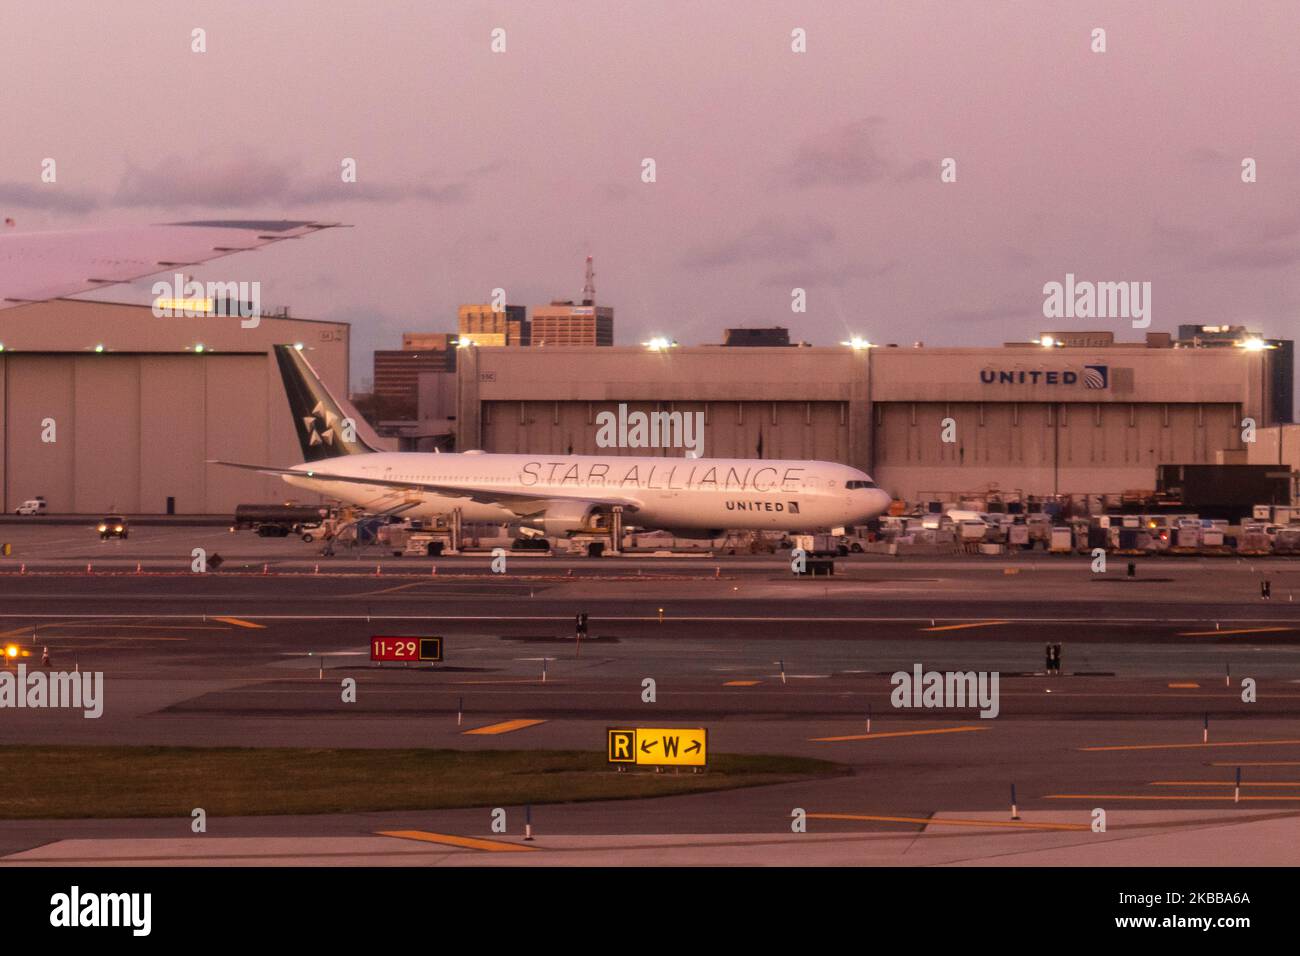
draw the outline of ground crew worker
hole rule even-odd
[[[1061,673],[1062,644],[1058,643],[1054,645],[1054,672],[1058,677]]]
[[[44,646],[43,649],[41,667],[51,667],[51,661],[48,646]]]
[[[1262,581],[1260,586],[1261,598],[1266,599],[1271,599],[1271,581],[1267,579]]]
[[[587,637],[588,627],[588,614],[585,612],[579,612],[576,616],[576,631],[577,639],[581,640]]]
[[[1046,674],[1051,675],[1053,668],[1053,646],[1050,642],[1045,645],[1045,670]]]

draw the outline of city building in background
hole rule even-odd
[[[1237,325],[1179,325],[1177,345],[1181,347],[1210,348],[1220,347],[1257,349],[1268,349],[1274,353],[1270,364],[1274,382],[1276,422],[1294,423],[1294,340],[1266,339],[1262,334]]]
[[[530,342],[530,326],[524,305],[505,305],[496,311],[491,304],[464,304],[458,308],[458,331],[460,343],[487,347],[502,346],[528,346]]]
[[[791,345],[788,329],[783,327],[749,328],[725,328],[723,345],[734,347],[786,347]]]
[[[446,372],[455,370],[457,350],[456,336],[450,333],[405,333],[403,337],[403,348],[399,350],[377,350],[373,355],[372,409],[368,409],[373,420],[401,420],[414,419],[417,413],[419,375],[428,372]]]
[[[581,298],[577,301],[569,300],[553,300],[548,306],[536,306],[531,309],[532,341],[533,346],[588,346],[611,347],[614,340],[614,308],[596,305],[593,258],[587,256],[585,280]]]
[[[612,307],[584,306],[565,301],[555,301],[547,306],[537,306],[532,308],[532,343],[535,347],[580,346],[613,346],[614,311]]]
[[[453,333],[439,332],[404,332],[402,336],[402,349],[410,351],[430,350],[439,351],[455,348],[457,338]]]

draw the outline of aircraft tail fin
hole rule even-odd
[[[357,423],[346,415],[300,350],[292,345],[274,345],[275,353],[305,462],[312,462],[348,455],[377,452],[358,435]]]

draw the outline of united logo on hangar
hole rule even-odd
[[[1071,369],[1050,370],[1038,369],[997,369],[985,368],[980,371],[980,379],[983,384],[1040,385],[1055,386],[1073,386],[1082,384],[1083,388],[1093,390],[1104,390],[1109,388],[1109,367],[1105,365],[1082,365],[1082,372]]]

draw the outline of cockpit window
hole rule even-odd
[[[867,480],[850,480],[845,483],[846,490],[876,488],[877,486],[875,482]]]

